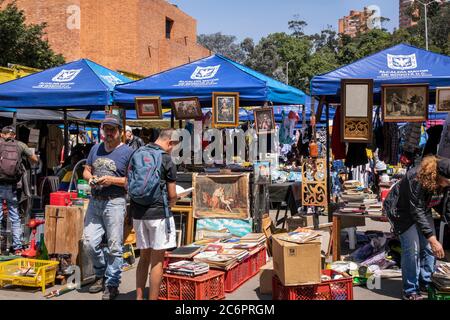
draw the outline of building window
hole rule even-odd
[[[166,17],[166,39],[170,39],[171,38],[171,34],[174,22],[174,21]]]

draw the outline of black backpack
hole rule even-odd
[[[21,164],[21,156],[17,142],[13,140],[0,140],[0,181],[3,182],[17,183],[21,179],[23,172]]]
[[[403,179],[394,184],[391,189],[389,193],[383,203],[383,214],[388,218],[394,232],[394,233],[398,233],[394,230],[396,230],[395,226],[399,220],[400,216],[398,212],[397,206],[400,195],[400,188],[401,184],[403,181]]]

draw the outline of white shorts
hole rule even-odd
[[[145,249],[164,250],[173,248],[177,247],[176,240],[176,232],[174,218],[170,217],[170,223],[171,233],[169,234],[166,228],[166,223],[165,219],[149,220],[139,220],[133,219],[133,224],[136,235],[137,245],[137,249]]]

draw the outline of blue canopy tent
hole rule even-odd
[[[450,57],[444,55],[438,54],[405,44],[400,44],[359,60],[353,63],[325,74],[314,77],[311,82],[311,92],[313,96],[319,97],[322,106],[326,105],[327,116],[329,113],[329,103],[340,102],[341,83],[341,79],[374,79],[374,100],[375,104],[380,104],[381,100],[381,86],[384,84],[410,84],[425,83],[430,85],[430,104],[435,103],[435,91],[436,87],[450,86]],[[435,120],[442,119],[443,115],[438,114],[431,112],[430,119]],[[329,179],[329,163],[327,163],[327,173]],[[329,145],[328,147],[327,162],[329,161]],[[329,210],[329,217],[331,220],[332,214]]]
[[[274,104],[304,104],[306,95],[300,90],[282,83],[217,54],[175,68],[140,80],[116,86],[113,94],[115,102],[122,105],[134,105],[135,97],[146,96],[160,96],[164,106],[170,106],[170,99],[189,97],[198,97],[203,107],[211,107],[212,92],[240,92],[240,106],[252,106],[271,101]]]
[[[67,124],[67,108],[80,109],[105,109],[105,106],[112,105],[112,92],[115,85],[128,82],[131,80],[112,70],[106,68],[87,59],[82,59],[76,61],[29,75],[28,76],[0,84],[0,109],[5,108],[12,108],[16,109],[25,108],[54,109],[64,109],[65,133],[65,151],[67,152],[68,141]]]

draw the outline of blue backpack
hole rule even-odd
[[[129,162],[127,175],[128,181],[128,193],[131,199],[136,203],[143,206],[150,207],[156,204],[158,200],[162,197],[164,206],[167,226],[170,234],[169,213],[169,207],[167,195],[166,185],[161,183],[161,170],[163,150],[150,145],[146,145],[136,150],[131,157]]]

